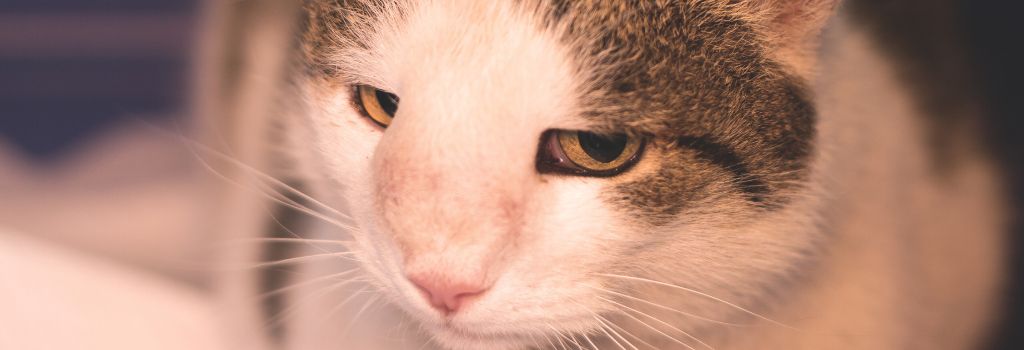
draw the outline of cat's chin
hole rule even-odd
[[[449,326],[442,326],[431,330],[432,337],[436,343],[445,349],[450,350],[471,350],[483,349],[506,350],[524,349],[529,347],[533,343],[527,336],[503,335],[480,333]]]

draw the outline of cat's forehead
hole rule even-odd
[[[486,113],[478,116],[500,123],[510,118],[526,118],[537,124],[548,124],[542,118],[556,119],[569,115],[579,115],[568,111],[577,99],[573,95],[580,90],[574,83],[581,81],[565,45],[554,31],[546,29],[536,9],[505,2],[436,1],[366,2],[317,3],[311,5],[309,29],[304,40],[308,58],[319,75],[349,84],[366,84],[398,94],[402,100],[403,110],[436,118],[448,116],[454,123],[473,114],[469,109]]]
[[[427,75],[480,66],[467,62],[487,55],[509,62],[529,62],[528,51],[504,50],[515,44],[499,41],[518,38],[513,35],[489,35],[480,32],[527,29],[559,44],[564,50],[551,50],[550,56],[569,54],[578,95],[583,108],[579,112],[597,123],[619,128],[626,127],[653,133],[680,133],[679,129],[701,128],[691,121],[707,118],[709,112],[730,114],[756,94],[768,94],[770,99],[803,100],[800,83],[768,58],[763,35],[739,8],[724,0],[685,1],[525,0],[511,3],[439,0],[370,1],[366,0],[319,0],[308,3],[310,20],[305,40],[309,61],[328,74],[355,75],[354,79],[388,89],[386,77],[358,75],[391,71],[403,67],[426,67],[415,75]],[[759,103],[755,114],[787,115],[806,107],[786,102]],[[410,51],[413,62],[396,62],[392,56],[379,54],[389,45],[390,52]],[[786,118],[777,118],[774,128],[791,129],[800,127]],[[444,65],[431,66],[430,59],[455,57]],[[517,64],[505,64],[504,69],[516,68]],[[532,75],[540,77],[549,72],[540,71]],[[520,17],[511,21],[506,17]]]
[[[313,68],[322,75],[354,78],[359,82],[393,90],[395,69],[422,69],[413,75],[433,80],[468,67],[507,70],[517,67],[545,67],[533,56],[538,50],[501,50],[522,43],[494,41],[509,40],[516,36],[489,36],[484,34],[526,28],[537,38],[557,44],[548,54],[570,64],[550,71],[519,72],[474,80],[469,74],[463,74],[461,82],[476,84],[491,82],[490,88],[508,81],[542,80],[555,73],[571,76],[572,82],[559,91],[573,98],[572,116],[586,121],[589,129],[643,133],[674,141],[691,151],[689,159],[670,160],[657,174],[620,188],[631,207],[665,208],[658,215],[674,215],[679,209],[679,197],[695,198],[699,183],[671,182],[652,187],[656,180],[713,168],[726,171],[753,202],[764,202],[806,170],[814,135],[814,112],[801,79],[784,69],[785,63],[772,60],[764,32],[730,1],[648,1],[548,0],[508,2],[485,2],[433,0],[395,2],[347,0],[312,2],[305,48]],[[423,60],[420,66],[395,61],[395,55],[380,54],[404,49],[400,45],[416,45],[416,55],[402,57]],[[455,59],[433,66],[427,61],[440,58],[472,60],[489,55],[496,62],[510,62],[504,66],[463,64]],[[537,88],[528,84],[519,84],[504,92],[514,94]],[[429,42],[433,34],[443,33],[446,41]],[[526,105],[543,108],[553,104],[538,101]],[[541,96],[534,91],[523,96]]]

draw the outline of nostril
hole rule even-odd
[[[446,278],[430,277],[410,276],[409,279],[420,291],[431,306],[440,311],[446,315],[457,312],[463,305],[468,300],[485,292],[488,288],[480,284],[459,282]]]

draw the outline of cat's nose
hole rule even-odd
[[[456,280],[435,274],[427,275],[413,274],[408,277],[411,282],[418,288],[427,300],[429,304],[447,316],[456,312],[468,301],[486,292],[490,287],[482,284]]]

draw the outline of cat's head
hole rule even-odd
[[[812,65],[811,38],[833,6],[827,1],[695,1],[311,1],[303,47],[308,70],[301,87],[308,106],[308,155],[316,160],[320,186],[343,198],[357,223],[355,251],[366,271],[392,303],[402,306],[439,343],[450,348],[516,348],[559,333],[604,334],[616,323],[636,322],[628,308],[656,312],[651,303],[728,322],[745,314],[715,298],[750,304],[765,297],[799,267],[814,246],[812,186],[816,116],[805,84]],[[660,310],[660,317],[684,329],[713,325],[709,321]]]

